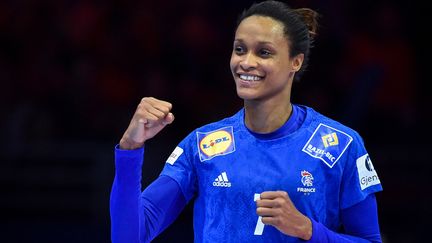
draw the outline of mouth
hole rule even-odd
[[[248,74],[243,74],[237,73],[238,78],[242,81],[247,82],[253,82],[260,81],[265,77],[256,75]]]
[[[256,75],[257,74],[243,73],[239,72],[238,74],[237,72],[237,77],[240,84],[249,86],[258,82],[259,82],[264,79],[264,76]]]

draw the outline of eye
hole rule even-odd
[[[244,54],[245,52],[245,48],[239,45],[235,46],[234,47],[234,52],[238,55]]]
[[[272,54],[269,50],[265,49],[261,49],[259,52],[259,55],[264,58],[270,57]]]

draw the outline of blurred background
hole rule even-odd
[[[242,102],[236,95],[235,88],[229,69],[229,62],[236,19],[239,13],[253,2],[244,0],[231,1],[225,0],[122,1],[110,0],[2,0],[0,4],[0,169],[1,197],[0,242],[110,242],[109,195],[114,175],[113,148],[121,137],[140,99],[145,96],[153,96],[173,102],[176,121],[147,144],[142,186],[147,185],[158,176],[165,161],[178,142],[194,129],[205,124],[231,115],[241,108]],[[426,83],[426,56],[425,25],[427,16],[418,13],[422,7],[411,1],[388,1],[299,0],[287,2],[293,7],[311,7],[321,14],[319,34],[312,51],[310,65],[301,82],[294,84],[292,102],[306,105],[357,130],[362,135],[385,190],[378,194],[380,224],[384,242],[423,242],[430,227],[432,197],[428,172],[431,168],[430,149],[431,104]],[[153,242],[193,242],[192,207],[188,206],[176,222]]]

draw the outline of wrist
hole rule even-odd
[[[312,224],[311,220],[307,217],[305,217],[305,223],[301,226],[300,233],[300,238],[307,241],[308,239],[309,241],[312,237]]]
[[[140,148],[144,146],[144,142],[140,143],[138,143],[134,142],[127,138],[124,137],[120,139],[119,145],[120,149],[125,150],[134,150]]]

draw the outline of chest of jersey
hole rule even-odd
[[[237,133],[235,137],[235,151],[225,155],[215,157],[209,160],[199,162],[196,167],[198,178],[198,192],[195,210],[203,213],[202,217],[214,221],[206,223],[206,227],[218,227],[222,230],[240,230],[253,237],[257,237],[255,230],[257,226],[258,219],[254,200],[264,191],[286,191],[299,211],[322,222],[326,221],[327,217],[334,218],[338,215],[330,215],[324,210],[331,204],[338,204],[337,200],[327,200],[329,194],[333,194],[336,199],[339,192],[339,184],[340,176],[337,168],[330,169],[319,160],[307,155],[302,149],[307,140],[295,139],[296,140],[282,139],[278,141],[264,141],[256,139],[248,133]],[[280,235],[274,227],[266,226],[260,235]]]

